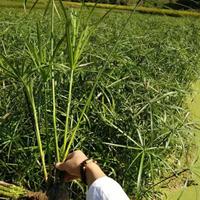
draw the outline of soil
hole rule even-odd
[[[56,183],[54,184],[50,187],[46,193],[40,192],[28,192],[24,198],[21,199],[28,200],[69,200],[67,189],[64,183]]]
[[[54,183],[50,188],[49,186],[49,190],[47,192],[48,200],[69,200],[69,197],[68,192],[66,186],[64,182],[60,182],[62,183]],[[45,199],[41,199],[39,200],[43,200]]]
[[[25,198],[21,198],[23,199],[32,200],[48,200],[48,198],[46,194],[47,193],[39,192],[28,192]]]

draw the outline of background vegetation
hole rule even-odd
[[[75,75],[72,99],[72,112],[70,118],[72,123],[76,124],[81,110],[93,86],[96,77],[100,69],[104,68],[104,72],[99,80],[88,111],[85,115],[72,149],[81,148],[88,154],[98,160],[99,164],[103,167],[107,174],[116,179],[125,189],[129,196],[136,196],[138,200],[143,197],[150,199],[160,195],[154,191],[154,186],[158,181],[187,167],[187,162],[183,155],[188,152],[191,145],[191,126],[188,120],[188,113],[183,107],[183,103],[191,82],[198,76],[200,38],[198,21],[192,18],[176,18],[134,14],[130,17],[127,13],[111,13],[100,25],[95,33],[90,38],[89,43],[82,56],[82,63]],[[22,85],[8,77],[0,70],[0,81],[0,158],[0,179],[22,185],[32,190],[44,189],[40,159],[37,147],[33,124],[33,117],[30,112]],[[0,51],[2,55],[9,59],[11,64],[20,70],[25,66],[33,66],[33,62],[24,44],[28,42],[37,46],[38,41],[36,23],[40,21],[40,37],[44,59],[49,56],[48,52],[49,22],[48,18],[42,17],[42,12],[38,10],[25,17],[22,10],[10,9],[0,10],[0,31]],[[42,132],[42,138],[49,170],[53,167],[55,156],[52,126],[53,122],[48,120],[48,130],[44,130],[44,112],[50,120],[52,103],[50,99],[44,103],[43,78],[33,77],[37,83],[34,88],[34,94]],[[67,58],[66,49],[61,45],[54,60],[59,66],[55,76],[57,89],[56,93],[58,114],[57,118],[58,124],[58,134],[62,137],[65,118],[66,97],[67,89],[69,85],[69,72],[65,57]],[[73,183],[69,186],[72,199],[84,199],[81,195],[84,188],[81,184]],[[55,40],[58,41],[62,38],[63,20],[57,20]],[[97,19],[103,15],[102,11],[96,10],[95,15],[90,23],[94,23]],[[130,20],[125,29],[124,28],[128,18]],[[60,69],[65,65],[67,69]],[[46,95],[50,95],[48,89]]]
[[[97,8],[109,9],[127,11],[131,11],[133,10],[135,5],[137,4],[136,12],[151,14],[156,14],[172,16],[181,16],[198,17],[200,16],[199,9],[200,6],[198,1],[190,0],[192,1],[171,1],[167,0],[159,1],[144,1],[140,0],[140,2],[133,0],[133,1],[126,3],[116,3],[112,3],[106,2],[108,3],[99,2],[96,5]],[[4,0],[0,1],[0,6],[3,7],[7,7],[24,8],[25,5],[23,0]],[[65,7],[80,8],[81,4],[78,0],[77,2],[73,1],[62,1]],[[36,6],[38,8],[43,8],[47,5],[46,4],[45,0],[38,0]],[[95,4],[95,2],[90,2],[88,1],[84,4],[88,7],[93,7]],[[26,5],[27,8],[31,8],[34,1],[28,1]]]
[[[200,1],[198,0],[141,0],[139,4],[140,6],[149,7],[169,9],[184,10],[199,10],[200,8]],[[111,4],[124,5],[134,5],[138,3],[140,1],[136,0],[97,0],[99,1],[91,0],[82,1],[80,0],[72,0],[66,1],[68,0],[63,0],[63,2],[87,2]],[[8,5],[11,4],[23,3],[25,1],[23,0],[2,0],[1,3],[3,2],[3,3]],[[42,4],[46,1],[42,0],[38,0],[38,4]],[[27,2],[34,2],[34,0],[30,0]]]
[[[192,9],[200,9],[200,1],[198,0],[142,0],[140,3],[141,6],[150,7],[164,8],[177,9],[185,10]],[[94,2],[111,4],[126,5],[132,5],[137,3],[139,1],[135,0],[97,0],[99,1],[93,0],[87,0],[83,2]],[[79,0],[71,0],[69,1],[76,2],[82,2]]]

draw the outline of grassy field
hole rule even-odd
[[[57,144],[62,153],[62,143],[64,139],[66,118],[69,120],[68,133],[68,141],[70,141],[76,129],[76,135],[69,150],[80,148],[98,161],[108,175],[116,179],[124,188],[130,197],[151,199],[160,197],[157,183],[162,180],[187,168],[190,163],[186,156],[193,144],[191,143],[193,136],[191,132],[192,127],[188,119],[188,112],[183,106],[186,96],[190,91],[190,83],[195,80],[199,74],[200,36],[200,27],[197,19],[191,18],[177,18],[125,13],[109,13],[91,34],[86,45],[80,55],[75,70],[71,66],[72,61],[68,42],[62,38],[65,33],[63,14],[55,15],[54,29],[52,38],[52,28],[50,20],[51,12],[47,11],[47,17],[43,17],[43,10],[35,10],[25,18],[23,10],[9,9],[0,9],[0,50],[1,54],[0,83],[0,168],[0,179],[9,182],[21,185],[31,190],[37,191],[41,189],[45,190],[44,175],[43,176],[41,153],[38,149],[38,135],[40,135],[44,152],[47,171],[51,172],[52,164],[57,160],[56,149]],[[83,14],[79,32],[75,37],[77,41],[87,34],[84,27],[92,27],[103,16],[105,11],[96,11],[88,22],[87,26],[85,20],[90,8],[85,8]],[[81,183],[71,183],[68,187],[72,199],[83,199],[82,192],[86,189]],[[69,91],[71,80],[73,70],[73,84],[72,91]],[[54,80],[52,76],[52,56],[54,69]],[[70,101],[70,116],[66,111]],[[55,129],[57,133],[58,143],[55,143]],[[84,105],[88,105],[83,115]],[[37,123],[40,134],[36,132]],[[192,172],[188,169],[188,178]],[[89,99],[91,91],[93,91],[91,99]],[[52,40],[55,46],[52,50]],[[54,84],[54,94],[52,89]]]
[[[127,5],[117,5],[97,3],[99,4],[95,5],[95,3],[87,2],[84,4],[88,7],[92,7],[96,6],[96,8],[104,9],[110,9],[118,11],[131,11],[135,10],[137,12],[149,14],[162,15],[174,16],[179,17],[187,16],[190,17],[200,17],[200,13],[196,10],[194,9],[184,10],[180,9],[178,10],[175,8],[173,9],[169,7],[161,6],[152,6],[155,5],[151,3],[149,4],[139,4],[135,9],[135,4]],[[34,4],[32,1],[27,1],[26,6],[25,5],[23,0],[2,0],[0,3],[0,7],[4,7],[11,8],[15,7],[16,8],[24,8],[24,9],[28,8],[32,8]],[[79,8],[81,7],[81,3],[77,2],[63,1],[63,5],[67,8]],[[43,1],[38,1],[37,5],[34,7],[37,8],[44,9],[46,5],[46,1],[42,0]]]

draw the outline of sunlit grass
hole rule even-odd
[[[0,174],[1,178],[7,180],[12,176],[14,180],[36,190],[44,186],[41,180],[43,176],[41,171],[43,152],[45,152],[45,167],[49,172],[54,161],[65,159],[70,150],[80,148],[98,160],[108,174],[120,182],[130,196],[134,195],[139,199],[143,196],[150,198],[154,193],[152,186],[160,178],[171,173],[176,173],[185,163],[181,163],[181,157],[188,148],[191,135],[187,118],[189,114],[181,107],[191,81],[197,77],[197,67],[199,51],[199,25],[195,19],[182,19],[166,17],[134,15],[126,26],[128,16],[124,13],[113,13],[107,16],[93,32],[94,26],[104,13],[95,13],[91,19],[87,21],[88,11],[86,7],[83,13],[70,11],[66,17],[61,7],[59,10],[52,6],[54,13],[54,17],[47,11],[46,19],[41,11],[34,11],[26,18],[21,19],[22,14],[12,10],[6,10],[2,15],[0,46],[2,54],[9,62],[9,67],[4,64],[5,60],[1,58],[2,68],[0,72],[1,80],[1,98],[0,102],[1,120],[1,148],[0,155],[3,161],[1,166],[5,173]],[[39,129],[36,133],[41,136],[42,147],[35,142],[35,129]],[[76,186],[75,192],[81,188]],[[81,17],[82,22],[78,21]]]

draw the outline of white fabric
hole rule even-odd
[[[115,181],[113,179],[106,176],[104,176],[94,181],[91,186],[90,186],[86,196],[86,200],[129,200],[128,196],[125,193],[120,185]]]

